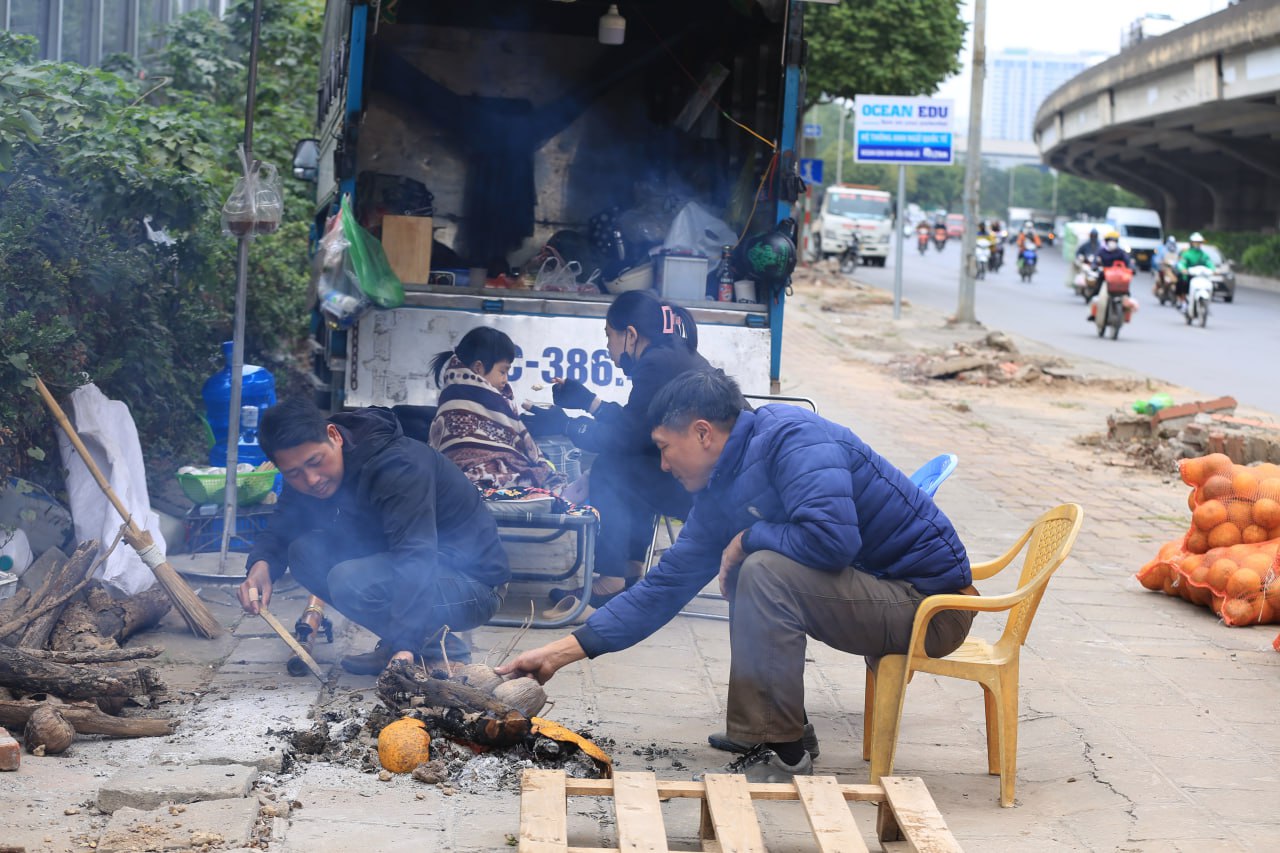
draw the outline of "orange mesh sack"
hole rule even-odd
[[[1186,537],[1185,549],[1192,554],[1204,554],[1213,549],[1280,539],[1280,466],[1268,463],[1255,466],[1235,465],[1225,454],[1212,454],[1204,457],[1181,460],[1179,468],[1183,481],[1193,488],[1187,500],[1192,513],[1192,525]]]
[[[1280,540],[1212,549],[1204,554],[1189,553],[1183,546],[1183,537],[1162,545],[1157,556],[1139,571],[1137,577],[1144,587],[1182,598],[1194,604],[1210,607],[1228,626],[1235,626],[1280,622]]]

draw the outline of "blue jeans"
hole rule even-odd
[[[395,580],[391,553],[377,550],[370,544],[352,540],[343,533],[315,530],[292,541],[289,551],[289,569],[299,583],[347,618],[382,638],[392,633],[391,606],[396,599],[404,595],[403,580]],[[441,658],[439,641],[443,628],[447,625],[451,633],[444,642],[450,661],[469,661],[470,650],[457,633],[486,624],[501,605],[505,587],[496,588],[469,578],[450,567],[442,565],[425,582],[428,586],[426,598],[432,602],[428,629],[416,650],[428,660]]]

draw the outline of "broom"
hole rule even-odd
[[[40,378],[34,375],[37,390],[101,489],[111,502],[125,523],[123,537],[152,572],[181,615],[195,634],[207,639],[222,636],[224,629],[199,598],[169,563],[149,532],[138,527],[127,510],[104,477],[65,414]]]

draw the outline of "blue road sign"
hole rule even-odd
[[[802,158],[800,161],[800,178],[808,184],[821,184],[823,181],[823,169],[824,161],[820,159]]]
[[[806,138],[822,138],[822,124],[810,124],[805,124],[803,128],[803,136]]]

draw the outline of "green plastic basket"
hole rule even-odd
[[[185,495],[196,504],[220,504],[224,502],[226,479],[225,474],[201,474],[183,473],[176,476]],[[237,504],[241,506],[253,505],[262,501],[273,489],[278,471],[274,470],[246,472],[237,474]]]

